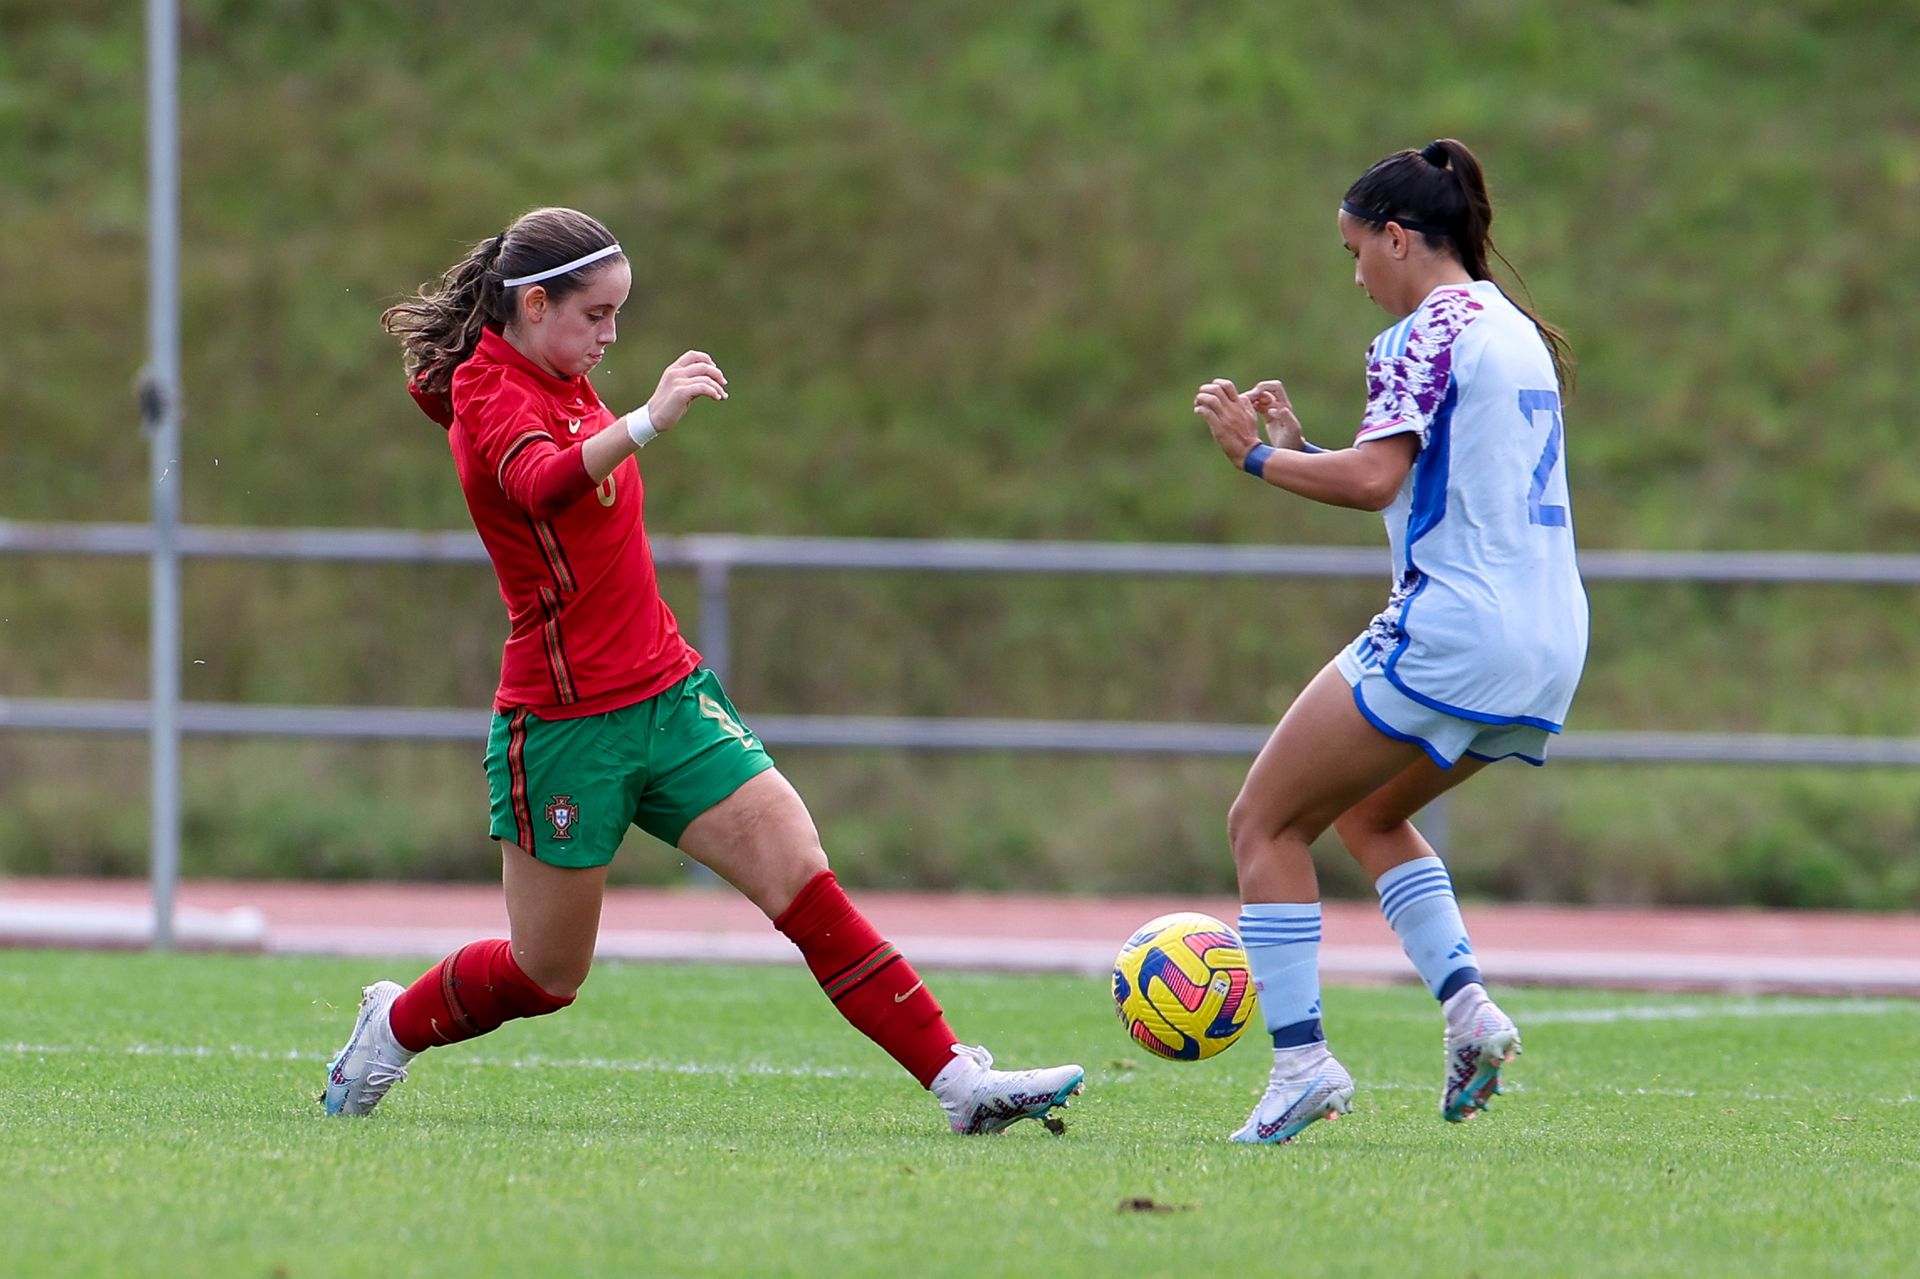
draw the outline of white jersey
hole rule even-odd
[[[1436,288],[1411,315],[1376,338],[1368,354],[1369,399],[1356,443],[1417,432],[1421,449],[1396,499],[1385,511],[1394,571],[1390,601],[1358,643],[1401,692],[1434,709],[1486,723],[1519,723],[1559,732],[1582,671],[1588,642],[1588,604],[1576,564],[1558,381],[1549,350],[1533,322],[1490,280]]]

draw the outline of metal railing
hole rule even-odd
[[[729,672],[732,574],[741,569],[1365,578],[1386,578],[1385,548],[765,537],[718,535],[656,536],[652,544],[659,567],[693,569],[700,589],[696,646],[724,681]],[[1264,741],[1271,725],[1106,721],[753,715],[757,735],[775,746],[1252,756]],[[1555,759],[1611,762],[1920,767],[1920,737],[1573,731],[1555,744]],[[1589,580],[1920,586],[1920,555],[1587,551],[1580,561]],[[472,532],[183,526],[176,537],[182,557],[416,564],[484,564],[486,553]],[[483,738],[489,718],[486,710],[290,706],[187,703],[180,708],[180,730],[188,734],[457,741]],[[0,520],[0,553],[143,557],[154,549],[147,524],[38,524]],[[0,728],[139,734],[150,727],[148,703],[135,700],[0,698]]]
[[[1389,565],[1384,548],[1369,548],[811,538],[692,535],[651,539],[658,566],[694,570],[699,592],[697,648],[724,681],[729,669],[732,575],[737,569],[1384,578]],[[1266,740],[1269,724],[751,715],[756,733],[771,746],[981,751],[1253,756]],[[0,698],[0,728],[151,734],[168,776],[177,776],[173,734],[473,742],[484,738],[490,719],[487,710],[182,703],[170,708],[169,733],[159,733],[149,701]],[[1555,759],[1574,761],[1920,767],[1920,738],[1709,733],[1571,732],[1555,744]],[[1920,586],[1920,555],[1590,551],[1581,557],[1588,580]],[[173,531],[174,548],[181,557],[420,564],[483,564],[488,559],[475,533],[362,529],[282,529],[187,526]],[[154,552],[155,532],[144,524],[32,524],[0,520],[0,553],[132,557]],[[1448,806],[1444,796],[1423,812],[1419,827],[1437,850],[1448,846]],[[156,937],[166,944],[174,868],[156,866]]]

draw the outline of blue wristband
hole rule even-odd
[[[1325,449],[1303,440],[1302,447],[1304,452],[1311,454],[1317,454],[1329,451]]]
[[[1263,477],[1264,465],[1268,457],[1277,451],[1273,446],[1257,442],[1243,459],[1242,469],[1257,477]]]

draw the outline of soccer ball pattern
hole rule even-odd
[[[1258,1005],[1240,938],[1225,922],[1198,912],[1183,912],[1160,916],[1143,925],[1123,946],[1114,964],[1113,994],[1118,1015],[1129,1036],[1143,1048],[1167,1060],[1190,1061],[1211,1057],[1234,1043],[1252,1019]]]

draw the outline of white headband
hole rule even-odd
[[[571,261],[544,271],[503,281],[503,288],[509,289],[545,280],[568,273],[612,255],[624,252],[617,242]]]

